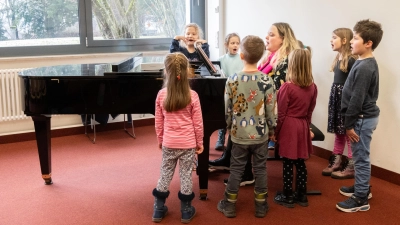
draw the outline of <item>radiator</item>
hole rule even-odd
[[[20,95],[21,95],[20,79],[18,73],[22,69],[8,69],[6,70],[0,70],[0,122],[6,121],[25,119],[29,118],[23,113],[21,106],[22,107]]]

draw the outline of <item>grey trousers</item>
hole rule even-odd
[[[230,169],[230,175],[228,179],[228,183],[225,192],[232,194],[237,194],[239,190],[241,179],[245,169],[245,166],[248,160],[248,155],[252,152],[253,170],[255,178],[255,185],[254,189],[256,193],[266,193],[268,189],[267,188],[267,173],[266,162],[268,154],[268,150],[267,145],[268,145],[268,141],[265,142],[260,144],[248,145],[242,145],[234,143],[233,142],[232,151]]]

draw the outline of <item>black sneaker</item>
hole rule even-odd
[[[253,176],[249,177],[242,177],[240,184],[240,186],[242,186],[251,185],[255,183],[255,180]],[[228,181],[227,177],[225,180],[224,178],[224,184],[227,185]]]
[[[347,186],[342,186],[339,190],[340,193],[345,196],[350,197],[353,195],[355,190],[354,189],[354,184],[353,186],[345,187]],[[371,199],[372,198],[371,187],[373,186],[369,186],[368,199]]]
[[[368,199],[366,198],[359,198],[354,195],[353,194],[350,198],[344,201],[340,202],[336,204],[336,208],[344,212],[352,212],[363,211],[367,211],[370,209],[370,205],[368,203]]]

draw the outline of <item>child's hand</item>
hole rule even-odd
[[[186,40],[184,36],[175,36],[174,39],[178,41],[183,40],[181,41],[186,41]]]
[[[311,129],[310,127],[310,133],[311,141],[313,139],[315,135],[314,134]]]
[[[276,139],[274,134],[270,134],[269,137],[269,139],[273,141],[274,142],[276,142]]]
[[[359,140],[359,136],[355,133],[354,129],[349,129],[351,130],[346,130],[346,134],[351,142],[358,142]]]
[[[204,149],[203,144],[202,146],[198,146],[195,152],[197,154],[201,154],[202,153]]]

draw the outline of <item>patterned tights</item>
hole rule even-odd
[[[292,160],[294,159],[283,158],[283,174],[284,190],[291,191],[292,191],[293,177],[293,165],[297,166],[296,167],[296,189],[306,189],[307,185],[307,170],[304,159],[300,159]]]

